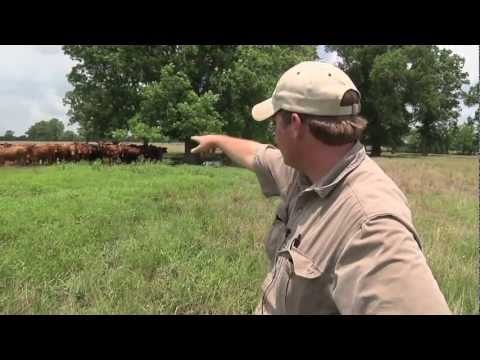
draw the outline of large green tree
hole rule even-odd
[[[474,129],[475,141],[475,147],[476,147],[475,151],[478,153],[479,149],[480,135],[480,82],[478,82],[472,86],[468,92],[464,94],[464,102],[466,106],[472,107],[476,107],[475,113],[473,117],[469,117],[468,122],[473,125]]]
[[[38,141],[57,141],[61,140],[64,134],[64,130],[65,126],[61,121],[55,118],[48,120],[44,120],[36,123],[29,128],[26,132],[29,140]]]
[[[269,46],[242,46],[238,48],[231,66],[216,77],[215,87],[220,95],[219,104],[219,111],[224,122],[224,130],[227,134],[260,141],[271,141],[266,122],[258,123],[251,118],[251,109],[253,105],[270,97],[280,76],[292,66],[302,61],[316,59],[316,48],[312,46],[277,46],[271,45]]]
[[[11,130],[7,130],[4,135],[2,139],[3,140],[9,141],[10,140],[14,140],[15,138],[14,131]]]
[[[142,46],[75,46],[64,46],[64,52],[78,62],[67,77],[75,88],[66,95],[65,102],[70,108],[71,122],[80,124],[80,134],[92,138],[107,138],[115,130],[128,128],[128,121],[135,116],[151,126],[159,124],[168,136],[183,140],[191,131],[223,131],[231,135],[251,138],[266,139],[265,125],[251,121],[250,109],[257,102],[271,95],[276,81],[283,72],[298,62],[315,58],[316,50],[315,46],[300,46],[194,45]],[[170,89],[165,88],[165,83],[172,83],[172,79],[179,82]]]
[[[403,70],[398,74],[399,68],[405,60],[403,56],[399,61],[388,54],[401,48],[403,46],[381,45],[328,45],[326,51],[336,51],[341,59],[340,67],[350,76],[362,94],[362,114],[369,122],[365,137],[365,143],[372,146],[372,155],[381,156],[381,145],[391,145],[398,142],[400,136],[396,136],[395,132],[390,131],[391,126],[403,128],[408,125],[408,120],[404,117],[405,113],[399,110],[399,103],[403,105],[404,87],[404,76]],[[391,113],[387,110],[392,103],[395,110]]]
[[[349,75],[362,93],[362,112],[369,122],[366,133],[365,142],[372,147],[372,155],[381,156],[382,146],[396,147],[401,144],[410,127],[416,126],[421,143],[421,151],[426,154],[431,150],[433,145],[445,137],[450,126],[457,121],[459,114],[459,102],[461,98],[461,87],[467,83],[467,74],[462,71],[464,59],[448,50],[440,50],[437,46],[431,45],[408,46],[402,45],[332,45],[325,48],[330,51],[336,51],[342,60],[340,65]]]
[[[80,134],[87,139],[100,139],[107,138],[112,130],[125,127],[128,120],[137,113],[143,87],[150,82],[158,78],[158,74],[162,66],[167,63],[176,50],[176,46],[117,46],[67,45],[62,48],[76,63],[68,76],[68,80],[74,87],[72,91],[67,92],[64,103],[70,107],[69,115],[71,124],[80,124]]]
[[[480,82],[477,82],[476,84],[470,87],[469,91],[463,94],[464,98],[464,102],[466,106],[472,107],[476,107],[476,111],[474,116],[472,120],[478,122],[480,122]]]
[[[478,141],[473,121],[469,121],[454,128],[452,132],[452,140],[451,145],[452,149],[463,154],[471,155],[478,151]]]
[[[448,129],[456,124],[460,115],[460,106],[463,94],[462,87],[468,83],[468,74],[463,71],[464,59],[447,49],[440,49],[436,46],[410,46],[405,49],[410,59],[411,67],[409,74],[410,85],[408,91],[408,103],[412,106],[413,124],[418,130],[420,137],[420,144],[421,152],[425,155],[433,151],[435,147],[447,152]]]
[[[199,95],[195,92],[187,75],[181,71],[177,71],[174,65],[171,64],[166,66],[162,70],[160,80],[152,83],[145,88],[143,93],[143,97],[138,114],[141,121],[153,126],[159,126],[162,130],[164,134],[170,138],[187,141],[192,135],[211,132],[220,132],[222,129],[222,123],[220,117],[215,108],[218,97],[209,90]]]

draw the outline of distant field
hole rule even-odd
[[[261,194],[254,174],[240,168],[226,167],[219,168],[182,165],[176,166],[143,164],[114,166],[66,164],[49,167],[25,168],[0,168],[0,314],[248,314],[254,310],[260,295],[260,288],[266,269],[263,239],[272,221],[277,200],[265,199]],[[426,158],[399,154],[394,157],[375,159],[405,192],[411,205],[416,225],[423,241],[425,255],[452,310],[458,314],[477,314],[478,306],[478,160],[472,157],[431,156]]]

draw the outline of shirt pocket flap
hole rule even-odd
[[[291,260],[293,264],[293,270],[296,275],[303,278],[309,279],[313,279],[319,277],[323,272],[323,270],[316,267],[312,260],[303,254],[296,248],[291,248],[293,249],[288,250]]]

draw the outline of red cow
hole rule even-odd
[[[49,144],[36,144],[30,148],[29,151],[30,158],[33,165],[40,164],[52,164],[56,162],[57,154],[58,152],[57,145]]]
[[[57,146],[57,158],[61,161],[70,161],[74,158],[75,154],[75,147],[70,144],[60,144],[58,145]]]
[[[103,144],[101,145],[101,149],[102,159],[107,158],[110,165],[114,162],[118,162],[120,158],[120,149],[119,145],[111,144]]]
[[[95,144],[87,144],[89,148],[89,153],[88,160],[91,162],[101,158],[101,150],[99,145]]]
[[[9,162],[13,162],[19,165],[25,165],[27,162],[28,153],[24,146],[17,145],[11,145],[13,146],[4,147],[0,148],[0,165],[4,165],[7,161]]]
[[[90,146],[89,145],[89,144],[82,143],[80,144],[76,144],[77,157],[77,161],[82,160],[88,160],[90,159],[91,151],[92,151]]]
[[[130,163],[138,160],[138,159],[143,153],[142,148],[136,145],[120,145],[121,153],[120,155],[123,162]]]
[[[162,161],[163,159],[164,154],[168,152],[166,147],[158,147],[153,145],[149,145],[147,146],[143,146],[143,152],[146,159],[158,161]]]

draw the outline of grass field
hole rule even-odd
[[[457,314],[478,314],[479,308],[478,299],[479,275],[479,226],[478,222],[479,216],[478,176],[479,166],[478,159],[474,157],[458,156],[434,156],[422,157],[409,155],[404,157],[382,158],[376,161],[388,173],[407,196],[413,213],[415,224],[422,240],[426,257],[452,311]]]
[[[113,166],[68,164],[49,167],[27,168],[0,168],[0,314],[248,314],[254,310],[260,295],[260,288],[266,269],[266,258],[263,251],[263,239],[272,221],[277,200],[265,199],[261,194],[254,174],[239,168],[154,165],[128,165]],[[380,164],[405,192],[411,204],[417,228],[422,237],[426,256],[452,310],[458,314],[478,313],[477,291],[478,287],[478,162],[473,157],[379,158]]]

